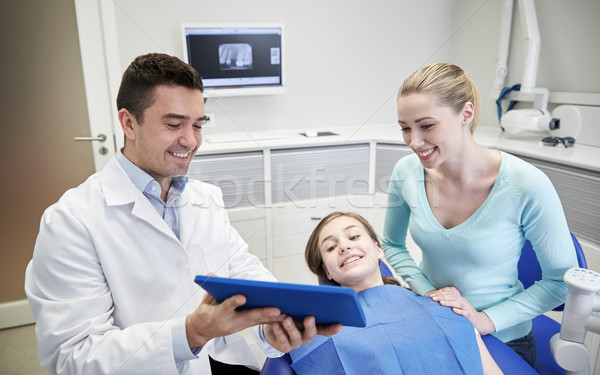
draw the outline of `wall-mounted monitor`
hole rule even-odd
[[[283,58],[283,24],[182,24],[184,55],[184,60],[197,70],[202,77],[205,90],[205,97],[249,95],[279,94],[284,92]]]

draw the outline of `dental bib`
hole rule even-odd
[[[332,337],[316,336],[310,343],[290,352],[293,362],[291,366],[298,375],[307,374],[391,374],[482,374],[481,361],[473,326],[467,319],[452,312],[451,308],[443,307],[428,297],[419,296],[410,291],[395,285],[384,285],[359,292],[358,296],[367,320],[367,326],[362,328],[344,326],[342,331]]]

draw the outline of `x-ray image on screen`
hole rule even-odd
[[[219,45],[219,54],[220,70],[249,70],[253,68],[252,47],[246,43],[228,43]]]
[[[183,58],[201,75],[205,90],[204,97],[212,97],[246,95],[260,95],[284,93],[284,77],[283,70],[285,51],[283,47],[283,24],[277,23],[267,24],[182,24],[183,46],[184,44]]]

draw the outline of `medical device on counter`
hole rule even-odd
[[[515,134],[526,131],[546,132],[559,137],[572,137],[576,138],[581,130],[582,120],[581,112],[577,106],[567,105],[562,105],[555,108],[551,114],[546,110],[541,108],[517,109],[508,110],[500,119],[501,126],[508,134]]]
[[[498,106],[498,115],[500,122],[500,127],[509,134],[516,134],[529,131],[546,133],[559,137],[577,137],[582,127],[581,115],[577,106],[567,105],[556,107],[550,115],[548,110],[549,90],[545,88],[536,87],[536,83],[541,41],[534,1],[535,0],[503,0],[499,50],[495,79],[492,92]],[[510,45],[514,2],[516,1],[518,5],[525,48],[521,83],[508,87],[504,87],[508,69],[507,65]],[[515,97],[522,101],[533,101],[533,108],[521,109],[512,109],[516,102]],[[512,91],[511,100],[506,113],[502,115],[501,102],[508,98]]]
[[[498,108],[498,115],[501,121],[502,130],[515,133],[525,130],[532,130],[536,131],[549,129],[551,119],[547,111],[549,93],[548,89],[536,87],[537,73],[541,40],[537,21],[537,17],[533,0],[517,0],[519,7],[526,46],[521,83],[508,88],[504,86],[508,70],[507,65],[511,34],[514,0],[504,0],[502,7],[503,11],[502,16],[499,51],[494,88],[500,94],[497,100]],[[527,111],[512,108],[515,102],[511,101],[506,114],[502,117],[500,105],[504,97],[511,93],[511,91],[517,91],[533,97],[533,109],[539,112]],[[509,118],[502,123],[502,119],[514,111]]]
[[[581,268],[572,268],[565,273],[564,280],[568,287],[568,291],[563,314],[560,333],[554,335],[550,341],[550,347],[553,355],[558,365],[566,370],[566,375],[590,375],[590,358],[589,351],[584,343],[586,332],[600,333],[600,317],[592,313],[600,311],[600,295],[595,294],[600,290],[600,274],[590,270]]]
[[[546,110],[532,108],[530,109],[523,109],[511,110],[505,113],[500,119],[502,128],[508,133],[514,134],[524,131],[552,131],[560,128],[560,120],[551,116],[549,112]]]

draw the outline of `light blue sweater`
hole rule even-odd
[[[501,152],[502,160],[498,176],[488,197],[470,218],[454,228],[446,229],[438,223],[430,208],[425,190],[424,168],[415,154],[401,159],[396,165],[391,178],[383,241],[385,256],[397,273],[419,294],[448,286],[455,286],[477,311],[485,311],[496,327],[495,336],[505,342],[524,336],[531,330],[531,319],[563,303],[568,289],[563,281],[563,275],[569,268],[577,266],[576,254],[559,198],[549,179],[537,168],[509,154]],[[517,265],[525,239],[530,240],[543,270],[543,279],[525,290],[518,280]],[[418,267],[406,249],[406,236],[408,228],[413,239],[423,252],[422,263]]]

